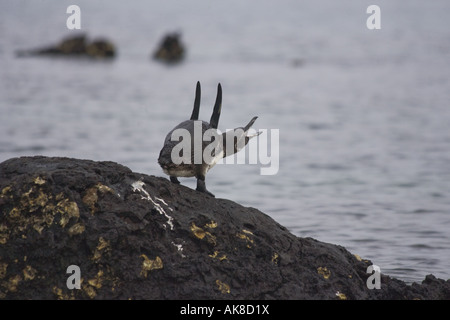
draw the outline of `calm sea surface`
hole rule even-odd
[[[341,245],[378,265],[382,272],[408,282],[421,281],[428,273],[446,279],[450,278],[450,36],[450,1],[299,1],[47,1],[2,0],[0,8],[0,162],[13,157],[29,155],[61,156],[118,162],[137,172],[165,176],[156,161],[167,131],[191,115],[196,81],[202,82],[201,120],[209,120],[219,81],[223,88],[223,105],[219,128],[223,130],[245,125],[255,115],[259,116],[254,129],[279,129],[279,172],[275,175],[260,175],[261,164],[217,165],[207,176],[207,188],[218,197],[230,199],[262,210],[295,234]],[[86,32],[91,39],[107,37],[118,47],[118,57],[109,62],[78,59],[16,58],[14,51],[51,45],[80,32]],[[177,66],[166,66],[151,60],[150,56],[166,32],[179,31],[187,48],[186,60]],[[66,8],[75,3],[81,8],[81,31],[66,29]],[[375,3],[381,7],[381,30],[368,30],[366,8]],[[195,179],[181,179],[183,184],[195,188]]]

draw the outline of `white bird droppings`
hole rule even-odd
[[[170,227],[172,231],[174,227],[173,222],[173,217],[167,214],[161,204],[163,204],[168,210],[173,211],[173,207],[172,209],[164,200],[157,197],[156,196],[154,201],[149,193],[143,188],[145,184],[143,181],[138,180],[138,181],[133,182],[131,185],[133,189],[134,192],[139,191],[141,194],[142,199],[148,200],[149,201],[153,203],[154,207],[160,214],[164,215],[167,219],[167,223]],[[166,225],[163,226],[166,227]]]

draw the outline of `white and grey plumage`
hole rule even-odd
[[[246,134],[257,118],[257,117],[252,118],[250,122],[244,127],[241,127],[225,132],[221,135],[217,134],[217,129],[221,111],[222,99],[222,89],[219,82],[217,95],[212,115],[209,123],[204,121],[198,120],[200,105],[201,90],[199,81],[197,83],[196,92],[193,111],[190,120],[183,121],[169,132],[165,138],[164,145],[159,154],[158,162],[165,173],[169,175],[172,182],[179,184],[177,177],[197,177],[197,186],[196,190],[207,194],[214,197],[214,195],[206,189],[205,180],[206,174],[220,159],[235,153],[242,149],[254,135],[250,136]],[[185,129],[194,137],[195,128],[200,128],[201,124],[201,141],[196,142],[201,145],[201,150],[194,147],[195,141],[191,138],[191,144],[190,161],[184,161],[180,163],[174,163],[172,156],[172,151],[179,141],[172,141],[172,135],[176,129]],[[203,157],[203,153],[206,148],[211,145],[211,141],[203,141],[203,136],[208,130],[213,133],[218,139],[210,158],[207,162]],[[226,146],[227,141],[233,141],[233,146]],[[195,160],[200,156],[202,161],[197,164]]]

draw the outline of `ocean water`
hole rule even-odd
[[[221,164],[213,168],[207,176],[207,188],[217,196],[260,209],[295,234],[341,245],[379,266],[382,272],[410,283],[419,282],[430,272],[439,278],[450,279],[450,70],[450,4],[447,0],[421,1],[311,1],[198,1],[49,1],[2,0],[0,7],[0,162],[13,157],[29,155],[63,156],[87,159],[116,161],[135,171],[164,177],[157,160],[166,133],[191,115],[196,81],[202,82],[201,120],[209,120],[219,81],[223,88],[223,104],[219,128],[223,130],[245,125],[255,115],[259,116],[254,129],[279,130],[279,139],[268,146],[273,162],[278,155],[279,169],[276,175],[261,175],[260,169],[265,166],[259,158],[256,164]],[[103,37],[115,42],[119,55],[112,61],[39,57],[16,58],[15,50],[44,47],[83,31],[92,39]],[[180,64],[168,67],[149,58],[164,35],[173,31],[180,32],[187,49],[186,59]],[[375,3],[381,8],[381,30],[368,30],[366,7]],[[66,8],[75,3],[81,8],[81,30],[68,30]],[[183,184],[195,188],[195,179],[180,179]]]

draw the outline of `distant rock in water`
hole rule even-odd
[[[105,39],[99,39],[93,41],[86,46],[86,54],[89,56],[97,58],[111,58],[115,56],[115,50],[116,52],[114,45],[109,41]]]
[[[172,33],[166,35],[161,42],[159,46],[153,55],[153,58],[160,61],[168,63],[176,63],[182,61],[185,55],[185,49],[184,45],[180,42],[180,35],[177,33]]]
[[[133,172],[128,168],[113,162],[99,162],[66,158],[51,158],[39,156],[15,158],[0,163],[0,299],[267,299],[450,299],[450,283],[430,275],[420,284],[408,284],[379,273],[379,289],[368,287],[368,283],[373,284],[367,269],[373,263],[349,252],[341,246],[321,242],[311,238],[298,238],[259,210],[242,206],[229,200],[213,198],[181,185],[174,184],[166,179]]]
[[[55,46],[47,47],[39,49],[25,50],[17,51],[17,56],[21,57],[42,55],[47,56],[81,56],[93,58],[111,58],[115,56],[116,52],[114,44],[105,39],[100,39],[90,42],[87,41],[87,36],[83,34],[66,38]]]

